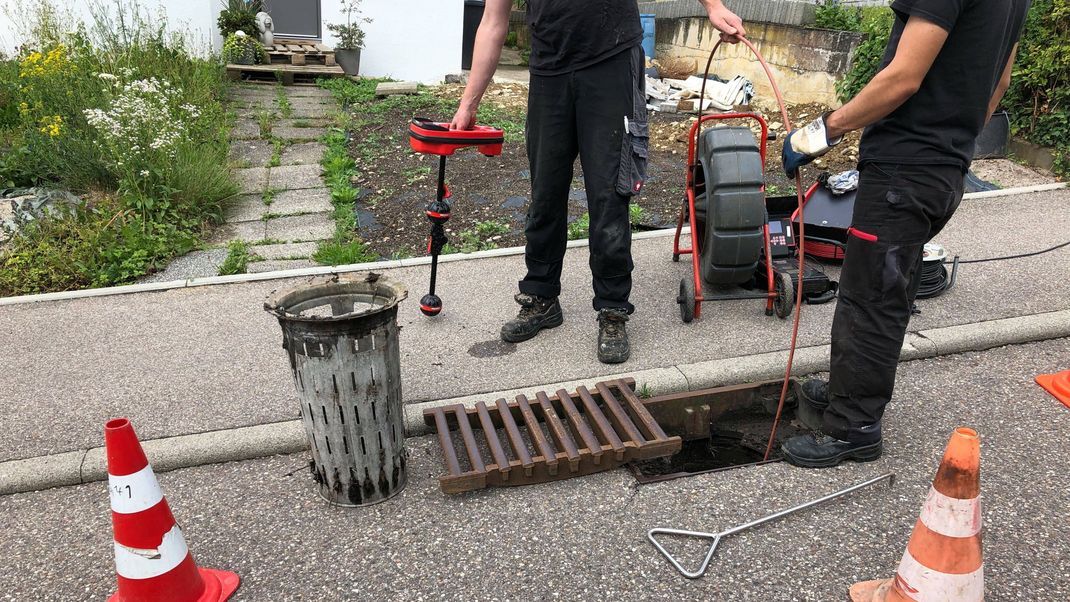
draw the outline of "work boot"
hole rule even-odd
[[[563,322],[563,312],[556,298],[547,298],[521,293],[514,296],[514,298],[521,308],[516,318],[504,324],[501,330],[501,339],[506,342],[517,343],[531,339],[542,329],[560,326]]]
[[[811,378],[804,381],[796,381],[795,389],[799,401],[798,406],[797,417],[800,423],[807,428],[814,431],[820,431],[823,427],[823,415],[829,404],[828,383],[825,379]]]
[[[626,329],[626,323],[629,319],[627,310],[620,308],[604,308],[599,311],[598,317],[599,325],[598,348],[598,358],[601,363],[614,364],[626,362],[630,355],[630,346]]]
[[[833,467],[845,460],[853,460],[859,462],[867,462],[877,460],[882,454],[882,443],[880,439],[870,443],[854,443],[843,441],[822,433],[817,433],[801,435],[790,438],[781,447],[781,451],[788,462],[796,466],[811,468]]]

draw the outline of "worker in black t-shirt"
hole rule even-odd
[[[784,166],[789,175],[839,142],[847,132],[865,127],[860,144],[860,178],[839,288],[839,298],[833,323],[829,382],[813,379],[800,385],[800,418],[819,433],[791,438],[782,446],[785,457],[795,465],[810,467],[834,466],[844,460],[868,461],[878,459],[882,450],[881,419],[892,395],[898,359],[919,284],[923,246],[945,226],[962,199],[964,176],[973,157],[975,141],[1008,88],[1017,44],[1031,0],[896,0],[890,5],[897,16],[880,72],[846,105],[789,134],[783,152]]]
[[[530,84],[526,134],[532,191],[525,232],[527,272],[515,297],[521,308],[517,317],[502,326],[501,339],[514,343],[530,339],[543,329],[559,326],[564,319],[558,300],[563,259],[567,243],[568,199],[577,154],[581,161],[589,211],[590,263],[599,329],[597,356],[604,363],[626,362],[631,352],[625,325],[634,308],[630,302],[632,262],[629,199],[640,192],[646,175],[648,132],[642,35],[637,0],[527,0],[527,19],[531,35]],[[470,79],[451,126],[454,130],[472,128],[480,100],[493,76],[507,32],[512,0],[487,0],[484,15],[477,33]],[[724,40],[733,42],[745,33],[741,20],[717,0],[700,0]]]

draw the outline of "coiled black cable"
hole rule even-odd
[[[953,286],[959,262],[957,255],[952,262],[952,271],[948,272],[945,261],[927,261],[922,263],[920,282],[916,298],[923,299],[938,297]]]

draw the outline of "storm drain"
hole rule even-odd
[[[551,395],[540,391],[531,399],[519,394],[512,403],[503,398],[490,405],[480,401],[472,409],[461,405],[434,408],[423,411],[425,423],[436,428],[448,473],[439,480],[444,493],[457,493],[495,486],[518,486],[565,479],[617,468],[629,462],[673,455],[681,450],[681,437],[668,436],[634,392],[634,379],[619,379],[597,383],[593,391],[583,386],[570,393],[563,389]]]

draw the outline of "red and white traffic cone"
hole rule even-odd
[[[228,599],[239,586],[240,578],[236,573],[197,567],[132,427],[128,419],[119,418],[105,424],[105,439],[109,476],[109,491],[113,518],[115,559],[119,591],[109,598],[109,602],[222,602]]]

